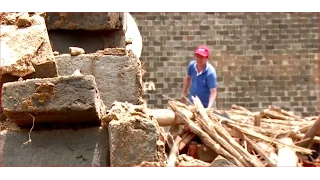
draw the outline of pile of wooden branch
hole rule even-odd
[[[186,105],[174,100],[169,100],[168,104],[170,109],[174,112],[177,117],[182,120],[184,124],[188,126],[193,133],[200,138],[203,143],[220,155],[239,167],[256,167],[295,166],[304,166],[304,164],[310,165],[310,160],[305,160],[312,155],[313,151],[311,147],[315,143],[320,143],[320,138],[316,136],[320,128],[320,120],[316,117],[302,118],[275,106],[270,106],[266,109],[260,112],[252,112],[247,109],[237,105],[233,105],[231,110],[225,111],[230,118],[226,118],[203,107],[199,99],[196,96],[193,100],[194,105]]]

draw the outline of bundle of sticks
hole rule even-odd
[[[260,112],[252,112],[245,108],[237,105],[233,105],[231,110],[225,111],[230,118],[223,117],[209,109],[204,108],[198,97],[193,97],[193,101],[194,105],[186,105],[175,100],[169,100],[168,104],[170,108],[181,121],[190,128],[193,133],[200,138],[203,143],[214,151],[219,155],[225,158],[237,166],[242,167],[265,167],[288,166],[303,166],[304,163],[311,163],[304,157],[310,157],[314,152],[311,147],[315,143],[320,143],[320,139],[317,135],[320,128],[320,121],[317,116],[312,117],[302,118],[280,108],[276,106],[271,105],[266,109]]]

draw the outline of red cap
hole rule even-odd
[[[209,56],[210,52],[209,53],[209,48],[206,46],[198,46],[195,51],[194,53],[205,57]]]

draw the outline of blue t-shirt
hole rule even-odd
[[[198,96],[202,103],[205,108],[207,107],[209,103],[210,93],[210,89],[218,87],[217,86],[217,78],[215,68],[209,63],[207,63],[205,68],[202,72],[198,74],[197,72],[196,65],[196,61],[191,61],[188,66],[187,75],[191,76],[191,85],[189,101],[193,102],[191,96]]]

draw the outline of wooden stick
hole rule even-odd
[[[179,151],[181,151],[196,135],[193,133],[188,133],[181,141],[179,145]]]
[[[278,112],[270,110],[266,109],[268,110],[265,110],[261,112],[264,116],[268,116],[272,118],[278,119],[289,120],[293,121],[297,120],[295,118],[286,116]]]
[[[286,146],[287,145],[282,142],[278,141],[277,139],[273,139],[269,137],[262,134],[258,133],[251,129],[243,128],[239,127],[239,126],[232,124],[228,124],[230,127],[240,131],[247,135],[257,138],[266,142],[275,144],[280,145]],[[309,155],[312,154],[312,150],[305,148],[294,145],[288,145],[289,147],[298,152],[304,153]]]
[[[300,117],[288,112],[289,111],[284,110],[279,107],[273,105],[269,105],[269,109],[275,111],[276,111],[286,116],[288,116],[296,119],[300,121],[301,121],[301,117]]]
[[[152,109],[151,111],[152,115],[157,121],[160,126],[169,126],[184,125],[184,121],[180,119],[182,118],[177,117],[173,111],[169,109]],[[194,119],[194,116],[192,112],[188,111],[184,111],[183,113],[190,119]]]
[[[298,134],[293,134],[293,136],[291,137],[299,139],[305,139],[303,138],[307,135],[305,134],[300,133]],[[320,144],[320,137],[318,136],[314,136],[313,141],[315,143],[316,143]],[[310,138],[306,139],[308,140],[312,139]]]
[[[232,109],[235,109],[243,111],[249,113],[253,113],[251,111],[239,105],[233,104],[232,107]]]
[[[169,101],[169,105],[175,112],[177,116],[178,116],[185,121],[186,124],[190,127],[191,131],[198,135],[201,140],[210,148],[216,152],[218,154],[228,159],[238,166],[243,167],[242,163],[236,158],[230,154],[230,153],[225,150],[218,144],[213,140],[210,137],[207,133],[206,133],[191,120],[186,117],[175,105],[173,101]]]
[[[211,121],[206,112],[199,98],[197,97],[196,97],[192,99],[194,103],[198,109],[199,114],[201,115],[196,118],[198,120],[202,127],[210,136],[210,137],[216,141],[222,146],[231,154],[239,159],[239,161],[243,163],[244,166],[249,166],[262,167],[262,164],[250,154],[241,147],[228,133],[223,127],[216,122],[215,121]],[[219,136],[221,135],[222,137]]]
[[[209,128],[206,124],[201,118],[197,118],[198,121],[200,122],[201,126],[204,130],[204,131],[208,133],[210,137],[218,143],[227,151],[234,156],[241,162],[243,166],[248,167],[253,166],[249,164],[240,153],[235,150],[227,141],[220,137],[214,128]]]
[[[241,123],[233,121],[228,121],[224,120],[226,121],[222,121],[223,123],[227,125],[227,124],[231,124],[238,125],[238,126],[247,128],[252,129],[257,132],[263,134],[270,136],[270,135],[274,136],[275,135],[279,135],[279,136],[283,135],[287,135],[291,133],[292,132],[292,128],[290,126],[290,130],[278,130],[271,126],[270,128],[262,128],[252,125]],[[263,123],[262,124],[263,126]]]
[[[287,125],[291,126],[298,125],[304,125],[313,124],[314,121],[304,121],[306,122],[300,121],[289,121],[281,119],[270,119],[262,118],[261,121],[262,122],[276,124]]]
[[[179,154],[178,145],[181,141],[181,137],[179,136],[176,137],[170,152],[169,154],[167,166],[169,167],[173,167],[175,166],[175,162]]]
[[[249,138],[243,134],[244,139],[248,142],[253,149],[258,153],[267,161],[269,166],[274,167],[276,167],[277,163],[275,162],[267,156],[265,152],[257,145]]]
[[[298,132],[304,132],[308,130],[311,126],[313,124],[302,124],[301,127],[297,126],[297,131],[292,128],[296,126],[279,125],[267,124],[266,124],[262,122],[261,125],[262,128],[254,126],[255,125],[246,124],[228,119],[225,118],[216,114],[211,113],[209,116],[211,118],[217,118],[219,122],[222,118],[224,124],[234,124],[239,126],[248,128],[253,130],[261,134],[263,134],[269,136],[288,136],[292,134],[294,134]]]
[[[319,115],[318,120],[316,120],[312,126],[307,132],[303,139],[303,140],[306,139],[310,138],[310,140],[306,141],[303,142],[299,144],[299,146],[304,147],[309,147],[310,144],[312,144],[312,142],[315,136],[316,136],[320,129],[320,117]]]
[[[231,109],[231,112],[236,114],[248,116],[252,116],[253,114],[253,113],[240,110],[236,109]]]
[[[260,127],[261,123],[261,115],[259,112],[259,114],[254,116],[255,120],[254,122],[254,126],[256,126]]]

